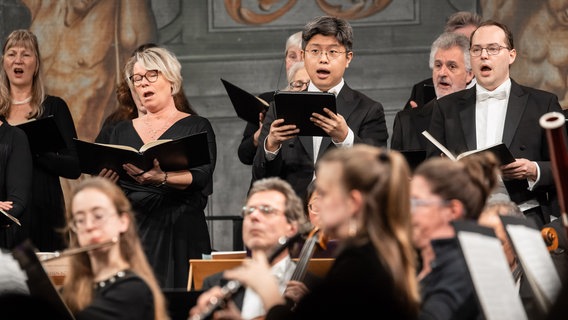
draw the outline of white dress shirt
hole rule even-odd
[[[475,109],[476,139],[476,148],[478,149],[493,145],[502,142],[508,103],[511,87],[511,81],[509,77],[508,79],[494,90],[489,91],[476,83],[476,105]],[[500,176],[497,187],[491,195],[489,200],[510,200],[509,195]],[[519,204],[520,209],[523,211],[533,208],[539,205],[536,199]],[[540,167],[535,163],[537,170],[537,179],[534,181],[528,179],[529,189],[533,188],[540,178]]]
[[[246,288],[243,300],[243,303],[241,313],[241,317],[246,320],[253,319],[266,314],[261,298],[251,288]],[[279,290],[281,294],[284,294],[288,281],[290,280],[296,268],[296,264],[291,260],[290,256],[288,256],[270,268],[272,273],[277,279],[279,284]]]

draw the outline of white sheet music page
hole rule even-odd
[[[555,300],[561,288],[561,281],[548,250],[543,240],[540,230],[532,228],[523,225],[507,224],[506,230],[512,242],[520,262],[532,288],[542,308],[546,311]]]
[[[527,316],[519,296],[514,281],[511,271],[509,267],[499,239],[474,232],[464,231],[460,231],[457,236],[469,270],[476,292],[479,301],[486,319],[489,320],[526,320]]]

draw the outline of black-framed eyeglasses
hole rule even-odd
[[[91,227],[99,227],[103,225],[109,217],[114,214],[107,212],[93,212],[95,213],[83,214],[79,214],[73,217],[69,223],[69,227],[73,232],[77,233],[85,231],[87,229],[89,217],[90,217]]]
[[[153,83],[157,81],[159,75],[159,71],[157,70],[148,70],[144,75],[136,74],[130,76],[130,80],[132,81],[135,86],[140,86],[144,77],[148,82]]]
[[[497,44],[493,44],[486,47],[476,46],[478,45],[470,47],[470,52],[471,56],[477,57],[481,55],[484,49],[485,49],[488,55],[497,55],[499,54],[501,49],[505,49],[510,50],[510,48],[506,46],[502,46]]]
[[[243,206],[241,213],[243,218],[244,218],[250,215],[256,210],[257,210],[263,214],[264,216],[268,216],[276,214],[279,210],[269,205],[261,205],[257,206]]]
[[[308,81],[305,82],[300,80],[298,80],[289,83],[290,89],[292,89],[298,91],[303,90],[301,89],[307,88],[310,82]]]
[[[339,51],[334,49],[326,51],[325,50],[317,49],[310,49],[306,51],[309,55],[315,58],[319,58],[321,56],[325,53],[328,59],[333,60],[334,60],[341,56],[341,55],[346,53],[348,51]]]

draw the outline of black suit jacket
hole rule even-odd
[[[393,131],[391,139],[391,149],[402,151],[405,150],[425,150],[427,145],[431,143],[422,135],[422,131],[428,130],[434,102],[430,101],[425,106],[408,109],[398,111],[395,117],[393,125]]]
[[[258,122],[253,124],[254,123],[247,122],[246,126],[243,133],[243,136],[238,148],[238,155],[239,159],[243,164],[248,165],[252,165],[254,157],[256,153],[256,147],[254,144],[254,133],[258,130],[259,126]],[[261,93],[258,97],[264,100],[269,103],[274,100],[274,95],[275,91]]]
[[[298,136],[284,142],[276,158],[271,161],[266,161],[264,146],[264,142],[269,132],[272,121],[276,118],[273,104],[271,104],[263,122],[263,127],[259,139],[259,144],[254,160],[252,169],[253,181],[267,177],[278,176],[290,183],[298,195],[305,197],[306,188],[313,178],[314,169],[313,148],[313,136]],[[383,106],[378,102],[373,100],[361,93],[352,89],[345,83],[336,100],[337,112],[345,118],[347,124],[354,134],[354,143],[364,143],[377,146],[387,147],[388,131],[386,125]],[[323,137],[318,155],[318,159],[328,150],[335,147],[330,137]]]
[[[410,101],[414,101],[417,103],[417,107],[421,107],[425,105],[429,102],[436,97],[434,86],[432,78],[428,78],[417,83],[412,87],[411,95],[405,105],[403,109],[412,109],[411,104],[410,106]]]
[[[546,113],[554,111],[562,112],[556,95],[551,93],[520,85],[511,79],[511,89],[508,102],[502,140],[516,158],[524,158],[536,162],[540,169],[540,179],[536,188],[532,191],[527,190],[528,184],[526,180],[518,180],[504,181],[512,201],[518,203],[536,198],[543,205],[554,195],[554,181],[552,172],[548,145],[545,130],[539,126],[539,118]],[[434,101],[429,131],[434,137],[456,155],[465,151],[477,149],[475,115],[476,91],[475,87],[451,94]],[[428,156],[439,156],[440,152],[434,145],[428,145]]]

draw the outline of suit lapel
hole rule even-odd
[[[329,146],[332,142],[330,137],[328,136],[326,136],[322,139],[318,153],[318,160],[323,155]]]
[[[459,110],[460,119],[462,126],[463,133],[467,146],[467,150],[473,150],[477,148],[476,139],[475,107],[476,103],[476,94],[475,87],[466,90],[465,94],[457,101]]]
[[[298,136],[298,138],[300,142],[303,146],[308,156],[312,162],[313,164],[313,154],[314,156],[313,147],[313,138],[310,136]]]
[[[340,92],[336,97],[336,107],[337,113],[342,115],[348,124],[349,126],[349,116],[355,108],[357,103],[353,101],[355,99],[354,95],[354,91],[345,83],[342,88]],[[318,159],[323,155],[332,142],[330,136],[324,136],[321,143],[318,153]],[[300,137],[302,142],[306,148],[309,154],[312,161],[313,161],[313,141],[312,137]],[[309,143],[309,149],[307,146]]]
[[[340,92],[337,96],[336,101],[336,105],[337,113],[342,115],[348,124],[349,124],[348,118],[358,104],[358,102],[354,101],[355,97],[354,95],[354,91],[345,83]]]
[[[511,90],[508,102],[504,127],[503,135],[502,139],[506,146],[510,147],[511,144],[516,131],[519,125],[522,116],[525,110],[527,104],[528,96],[517,83],[511,80]]]

